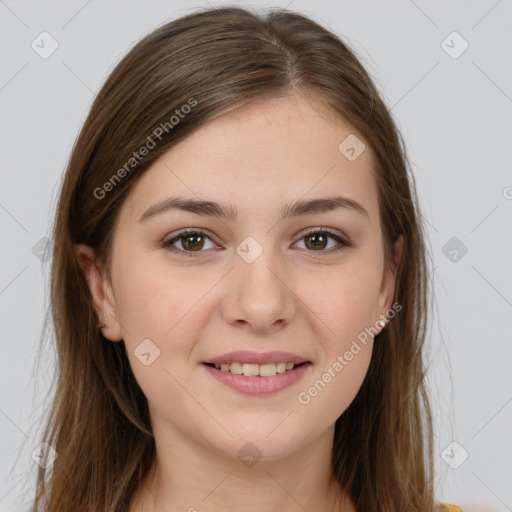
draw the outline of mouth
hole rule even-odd
[[[312,362],[293,354],[286,352],[276,352],[264,354],[244,351],[237,351],[201,363],[201,366],[219,383],[245,395],[266,395],[273,394],[290,387],[301,380],[309,372]]]
[[[259,377],[263,378],[268,377],[272,377],[279,374],[283,374],[294,370],[297,368],[311,363],[307,361],[299,363],[290,362],[282,361],[284,362],[262,364],[237,362],[227,363],[204,363],[205,365],[220,371],[223,372],[227,372],[236,375],[243,375],[247,377]]]

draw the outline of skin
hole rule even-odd
[[[346,122],[326,117],[298,95],[284,99],[255,101],[209,122],[161,156],[136,183],[122,205],[114,232],[110,273],[95,262],[93,249],[82,244],[75,247],[91,288],[105,337],[113,342],[124,340],[133,372],[148,401],[157,451],[157,462],[130,504],[130,512],[167,511],[251,511],[355,510],[354,505],[334,479],[330,465],[335,420],[347,409],[359,390],[369,366],[373,344],[371,337],[352,360],[306,405],[297,401],[298,392],[307,391],[366,328],[375,325],[391,307],[403,239],[395,245],[395,267],[385,267],[377,191],[371,167],[373,159],[369,146],[356,160],[350,161],[337,149],[341,141],[354,131]],[[313,362],[302,380],[272,395],[246,396],[216,381],[200,363],[233,350],[290,351]],[[138,222],[149,207],[173,195],[236,205],[239,218],[235,221],[174,210]],[[297,200],[327,197],[334,194],[345,195],[365,206],[368,218],[346,208],[279,221],[281,205]],[[187,244],[182,237],[173,247],[197,255],[189,258],[160,245],[185,228],[202,228],[213,236]],[[326,227],[355,245],[333,252],[340,243],[329,237],[315,249],[314,237],[304,237],[304,229]],[[250,235],[264,248],[262,254],[249,264],[237,254],[236,247]],[[159,348],[161,354],[147,367],[133,354],[138,345],[147,337]],[[245,466],[236,455],[247,442],[253,443],[262,455],[252,467]]]

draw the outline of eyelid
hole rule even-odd
[[[176,241],[183,237],[185,237],[190,234],[194,234],[203,235],[209,238],[218,245],[220,245],[217,240],[216,236],[209,231],[203,228],[185,228],[187,229],[180,230],[167,236],[163,239],[161,243],[165,246],[169,246]],[[203,251],[197,251],[200,252],[205,252]]]
[[[340,231],[336,230],[326,227],[316,227],[312,228],[308,228],[301,232],[298,240],[310,234],[321,233],[326,233],[342,239],[347,245],[351,243],[350,239]]]

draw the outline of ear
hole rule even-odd
[[[379,296],[379,305],[380,317],[382,320],[386,320],[386,312],[390,310],[392,306],[392,302],[396,283],[396,278],[402,257],[403,249],[403,241],[404,239],[401,233],[394,244],[392,251],[392,258],[391,269],[387,264],[385,268]]]
[[[118,319],[118,315],[111,284],[109,280],[106,272],[97,262],[94,250],[89,246],[82,244],[76,244],[75,247],[77,258],[88,283],[91,293],[99,322],[106,325],[101,330],[104,337],[115,342],[123,340],[121,326]]]

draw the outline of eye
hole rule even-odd
[[[193,252],[201,252],[205,245],[205,240],[209,240],[213,243],[211,237],[207,236],[204,231],[190,229],[181,232],[169,239],[162,241],[162,246],[165,247],[174,252],[178,252],[182,254],[186,254],[188,256],[196,256]],[[175,247],[174,244],[178,242],[181,246],[181,248]],[[213,244],[215,249],[216,244]]]
[[[306,249],[312,249],[308,252],[328,252],[326,253],[336,252],[353,245],[352,243],[326,228],[321,228],[319,229],[315,228],[309,230],[301,237],[299,241],[306,240]],[[328,243],[328,239],[334,240],[338,244],[333,247],[331,246],[330,250],[325,250]]]
[[[210,241],[213,245],[212,249],[217,247],[210,236],[209,236],[202,230],[187,229],[181,232],[169,239],[162,241],[161,245],[166,248],[181,255],[194,256],[198,256],[193,253],[205,252],[201,249],[209,249],[205,245],[205,241]],[[307,240],[305,245],[309,252],[328,252],[326,253],[336,252],[348,247],[352,247],[353,243],[326,228],[314,228],[306,231],[300,239],[299,242],[303,240]],[[338,244],[333,247],[328,248],[334,250],[325,250],[329,239],[334,240]],[[180,248],[174,245],[179,242]]]

